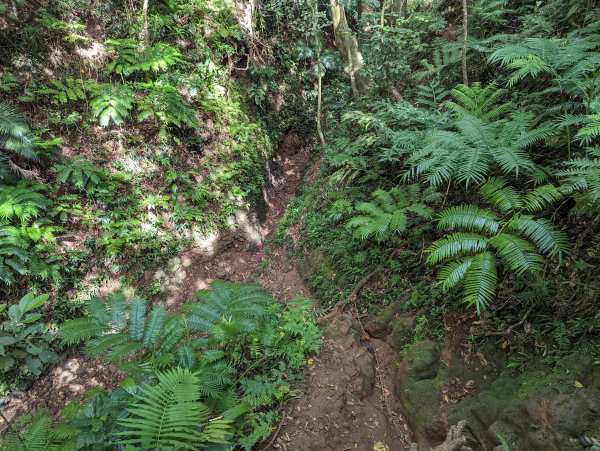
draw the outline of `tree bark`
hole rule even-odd
[[[355,35],[348,25],[345,9],[342,5],[337,4],[336,0],[330,0],[336,46],[342,57],[348,64],[348,70],[350,77],[353,94],[356,98],[367,92],[370,82],[369,78],[360,72],[364,65],[364,61],[361,53],[359,49],[358,41]]]
[[[408,14],[407,13],[407,8],[408,0],[393,0],[392,10],[396,17],[397,18],[406,18]]]
[[[462,70],[463,84],[468,86],[467,58],[467,50],[468,28],[468,17],[467,0],[462,0],[463,18],[463,33],[462,56]]]
[[[142,42],[144,46],[145,46],[149,44],[149,33],[148,16],[149,0],[143,0],[142,11],[143,17],[143,21]]]

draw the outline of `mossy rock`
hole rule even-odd
[[[374,338],[383,339],[390,333],[395,320],[394,319],[398,309],[398,305],[390,304],[391,305],[384,306],[379,309],[376,314],[370,315],[366,321],[364,321],[364,328],[367,333]]]
[[[417,323],[417,317],[413,315],[402,315],[393,319],[392,324],[392,330],[386,339],[386,342],[392,347],[397,350],[401,350],[406,344],[411,343]]]
[[[408,380],[413,380],[434,379],[438,373],[440,361],[440,353],[437,342],[429,340],[414,343],[409,349],[402,361],[397,376],[397,382],[400,387]]]

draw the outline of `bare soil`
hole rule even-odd
[[[287,451],[338,451],[349,450],[372,451],[398,451],[408,449],[406,429],[401,419],[395,416],[389,409],[395,407],[396,401],[390,375],[395,369],[396,354],[385,342],[375,339],[361,340],[349,326],[355,322],[350,316],[338,316],[326,330],[326,338],[320,354],[315,357],[305,372],[306,385],[300,398],[286,408],[283,425],[273,446],[265,449],[281,449]]]

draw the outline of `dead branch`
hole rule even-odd
[[[347,298],[336,303],[333,307],[331,311],[327,314],[318,318],[318,322],[325,320],[330,319],[337,315],[342,313],[346,306],[355,301],[363,287],[368,283],[371,278],[383,270],[395,256],[399,250],[399,248],[395,248],[390,254],[384,263],[378,266],[359,281]]]

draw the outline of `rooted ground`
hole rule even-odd
[[[406,448],[400,438],[404,432],[395,427],[390,414],[390,407],[395,402],[389,376],[394,369],[393,360],[395,355],[388,345],[378,340],[367,340],[358,333],[356,323],[350,316],[341,316],[326,327],[327,333],[321,353],[308,361],[305,382],[298,400],[287,406],[282,424],[268,449],[335,451],[348,450],[401,450]],[[159,299],[174,310],[183,303],[191,299],[196,290],[206,288],[211,280],[218,279],[240,282],[258,282],[284,302],[297,295],[310,296],[292,262],[281,256],[266,261],[265,245],[273,233],[288,203],[298,190],[309,160],[309,148],[303,145],[295,134],[288,134],[282,142],[277,156],[267,170],[267,182],[262,209],[252,224],[255,241],[247,239],[243,233],[221,237],[222,243],[214,256],[207,255],[205,249],[192,249],[179,257],[180,265],[165,277],[165,289]],[[3,407],[3,414],[10,422],[16,415],[45,408],[57,417],[70,399],[83,399],[87,390],[94,387],[113,389],[120,384],[122,373],[98,359],[91,359],[78,355],[67,356],[63,363],[52,368],[27,391],[13,394]]]

